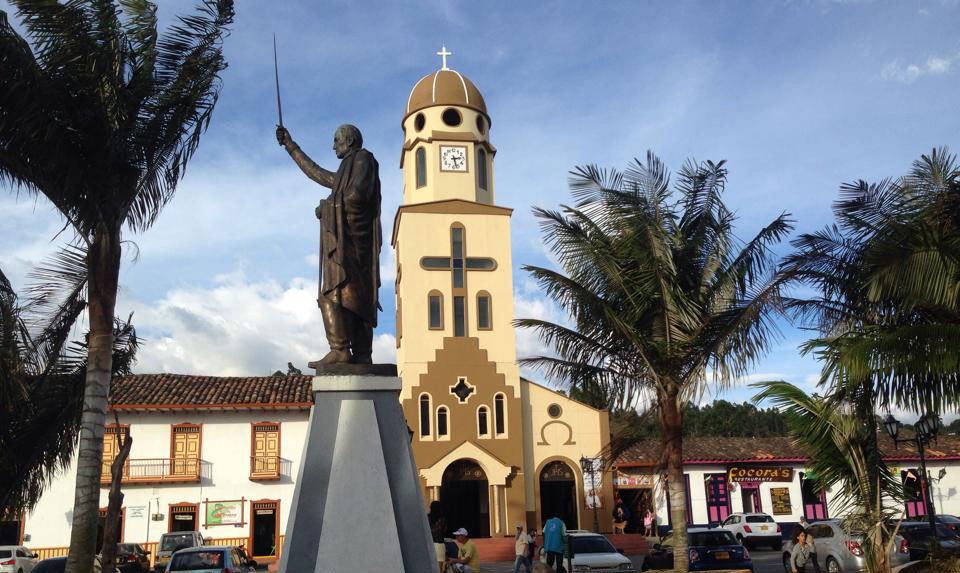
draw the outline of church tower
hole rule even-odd
[[[516,361],[510,227],[511,209],[495,206],[494,147],[490,141],[491,121],[482,94],[466,76],[446,66],[446,49],[442,50],[443,67],[419,80],[410,92],[402,122],[404,137],[401,160],[404,177],[403,202],[397,213],[392,241],[397,261],[396,289],[398,366],[403,383],[401,398],[407,419],[414,432],[414,452],[427,500],[462,498],[476,500],[472,507],[462,502],[463,514],[450,516],[476,536],[503,535],[507,524],[525,520],[523,440],[519,371]]]
[[[392,243],[396,255],[397,363],[403,385],[400,397],[405,416],[414,434],[412,446],[426,502],[441,501],[452,528],[464,527],[475,537],[511,535],[516,523],[539,528],[548,517],[561,517],[571,529],[588,526],[589,514],[581,509],[587,501],[603,498],[612,503],[612,484],[608,473],[586,481],[577,461],[583,456],[597,456],[609,442],[608,415],[520,377],[516,354],[510,229],[511,209],[497,205],[495,190],[495,148],[491,142],[491,118],[482,94],[464,74],[447,67],[445,47],[441,68],[417,81],[408,96],[401,125],[404,135],[401,158],[404,185],[403,200],[394,220]],[[606,529],[609,519],[600,517]]]

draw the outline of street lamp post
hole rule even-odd
[[[596,493],[596,473],[594,470],[594,460],[583,456],[580,459],[582,471],[590,476],[591,487],[591,491],[587,493],[586,497],[589,501],[591,492],[593,496],[591,503],[593,511],[593,532],[599,533],[598,504],[599,498]]]
[[[926,511],[933,541],[937,540],[935,509],[933,502],[925,459],[925,445],[935,438],[939,430],[940,422],[939,416],[928,413],[921,417],[915,425],[915,435],[913,439],[918,449],[920,459],[922,484]],[[901,442],[909,442],[911,439],[899,439],[898,434],[901,423],[888,413],[883,423],[886,431],[893,441],[896,447]]]

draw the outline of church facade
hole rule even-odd
[[[595,504],[602,529],[608,530],[613,491],[609,473],[583,473],[580,458],[596,458],[609,442],[609,415],[522,378],[517,364],[510,231],[511,209],[496,202],[495,149],[490,137],[491,119],[482,94],[466,76],[445,66],[419,80],[409,94],[402,124],[404,139],[401,156],[404,184],[403,201],[395,217],[392,244],[396,254],[397,362],[403,385],[401,399],[405,415],[414,432],[413,447],[426,501],[441,501],[451,520],[479,536],[510,534],[517,523],[539,528],[546,519],[558,515],[572,528],[591,528]]]

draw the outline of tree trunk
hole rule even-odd
[[[76,463],[77,473],[70,545],[65,573],[92,573],[99,517],[101,467],[102,461],[104,428],[108,404],[108,394],[112,370],[113,322],[117,292],[121,250],[119,230],[111,231],[101,224],[96,229],[87,257],[88,287],[88,313],[90,329],[88,341],[88,359],[78,455]]]
[[[891,573],[891,566],[888,556],[888,548],[889,544],[885,538],[884,526],[881,522],[869,529],[864,536],[866,541],[864,550],[871,552],[871,556],[867,556],[866,563],[868,573]]]
[[[687,541],[687,508],[684,476],[683,472],[682,423],[682,411],[680,405],[678,392],[672,391],[659,398],[659,410],[663,456],[662,460],[668,481],[668,494],[670,502],[670,516],[674,540],[673,546],[675,571],[687,572],[689,568],[689,555]]]
[[[108,506],[103,535],[103,545],[101,550],[102,566],[102,573],[114,573],[118,540],[120,532],[120,514],[124,497],[121,488],[124,467],[132,446],[132,436],[121,431],[120,436],[122,440],[119,451],[111,466],[111,481]]]

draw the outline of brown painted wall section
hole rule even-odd
[[[517,388],[506,384],[505,377],[496,371],[496,364],[487,360],[487,352],[479,347],[479,340],[471,337],[446,337],[442,348],[437,351],[435,361],[428,364],[427,372],[420,376],[419,382],[412,386],[411,398],[402,402],[404,413],[415,432],[413,447],[416,462],[419,468],[432,467],[436,462],[467,441],[472,441],[504,464],[519,470],[523,464],[522,445],[523,435],[520,396]],[[449,409],[449,440],[420,440],[419,396],[425,392],[431,394],[433,411],[443,404]],[[502,392],[506,397],[507,438],[494,438],[494,395]],[[468,382],[476,390],[463,405],[450,391],[460,377],[466,377]],[[485,404],[489,410],[488,424],[491,438],[477,438],[477,407]]]

